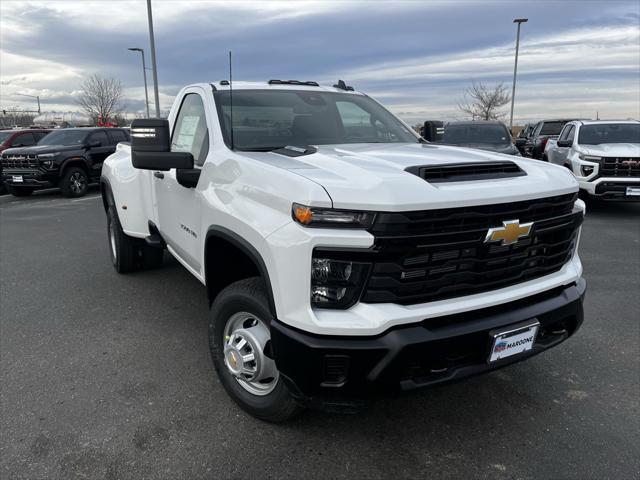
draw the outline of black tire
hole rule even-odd
[[[108,227],[108,243],[111,260],[114,267],[118,273],[126,273],[134,271],[136,267],[139,249],[135,239],[126,235],[123,231],[116,213],[114,207],[110,206],[107,211]]]
[[[66,169],[62,178],[59,184],[62,193],[65,197],[74,198],[81,197],[85,195],[88,189],[89,179],[87,172],[83,168],[77,167],[71,167]]]
[[[280,375],[272,391],[265,395],[254,395],[242,387],[226,366],[224,359],[224,330],[227,323],[233,315],[239,312],[247,312],[266,322],[270,323],[272,318],[269,308],[263,280],[255,277],[233,283],[218,294],[211,308],[209,318],[209,344],[213,362],[221,382],[226,391],[237,404],[248,413],[261,420],[274,423],[284,422],[292,418],[303,409],[293,398]]]
[[[29,196],[33,193],[34,189],[31,187],[22,187],[8,186],[7,184],[7,189],[10,194],[17,197],[24,197]]]

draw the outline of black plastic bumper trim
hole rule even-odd
[[[308,403],[317,398],[362,398],[377,392],[403,391],[442,383],[491,370],[522,360],[559,344],[577,331],[583,320],[582,305],[587,283],[582,278],[547,298],[534,297],[529,305],[522,301],[440,318],[436,326],[430,326],[428,320],[415,324],[393,328],[379,335],[362,337],[328,336],[310,334],[288,326],[277,320],[272,321],[271,328],[272,350],[279,370],[295,397]],[[489,331],[535,318],[539,320],[544,335],[539,337],[532,351],[491,364],[486,363],[486,355],[489,348]],[[403,368],[410,357],[436,354],[447,349],[456,350],[471,344],[472,359],[440,369],[434,368],[425,375],[406,375]],[[346,380],[340,387],[323,385],[325,372],[324,365],[325,356],[345,355],[349,359]]]

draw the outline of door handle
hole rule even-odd
[[[160,172],[156,171],[154,173],[154,177],[158,178],[159,179],[164,179],[164,174]]]

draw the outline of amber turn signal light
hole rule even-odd
[[[311,223],[313,216],[311,208],[305,206],[299,205],[294,205],[293,213],[296,220],[303,225],[307,225]]]

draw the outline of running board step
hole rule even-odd
[[[165,244],[164,240],[162,238],[159,234],[154,233],[144,238],[147,245],[153,248],[155,248],[164,249],[166,245]]]

